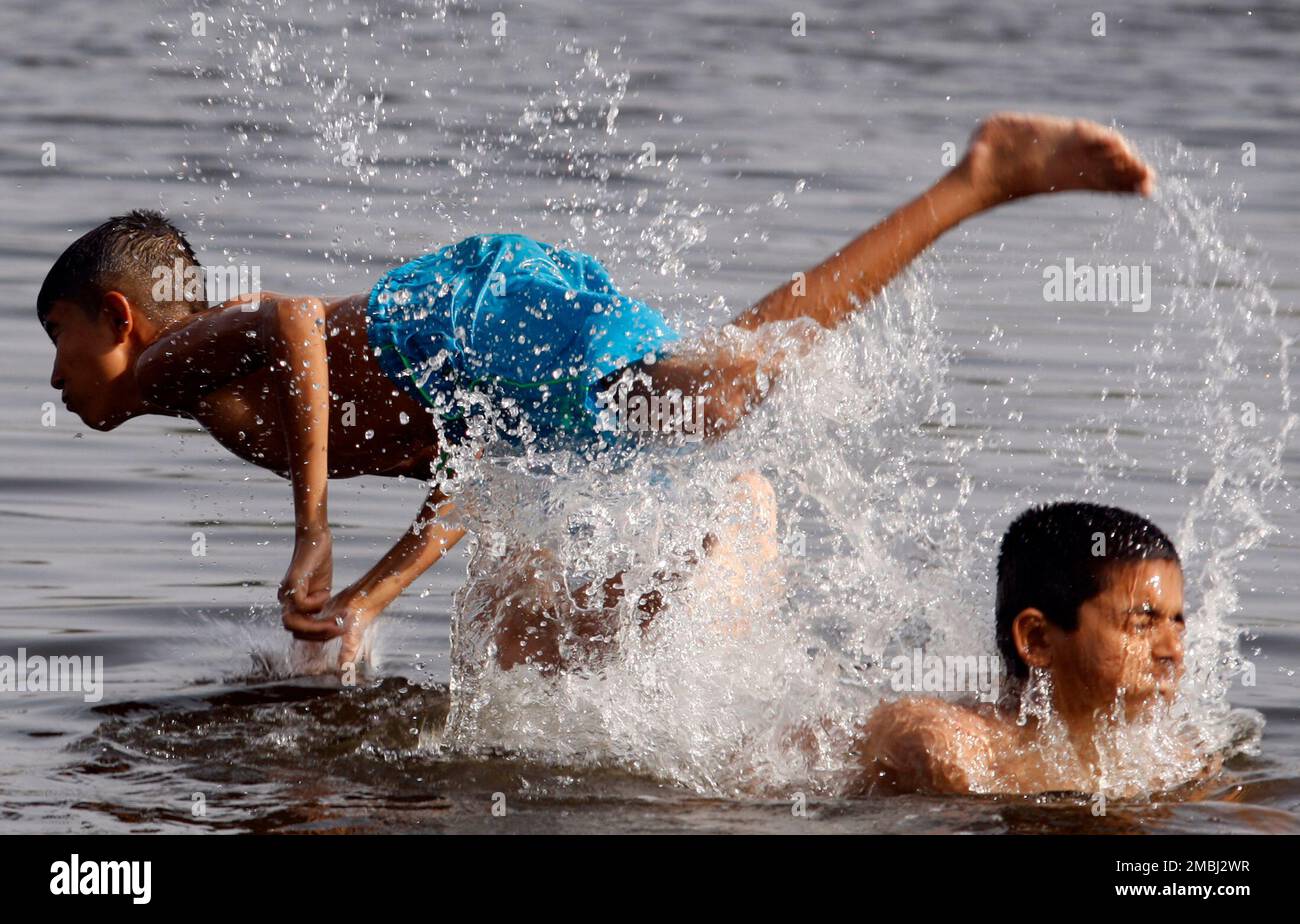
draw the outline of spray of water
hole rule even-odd
[[[992,525],[975,521],[967,504],[981,473],[980,434],[953,435],[932,422],[948,387],[946,347],[934,324],[936,286],[922,270],[834,335],[785,378],[758,415],[723,443],[686,454],[643,454],[630,468],[611,471],[534,458],[473,465],[463,487],[480,540],[457,609],[462,626],[454,654],[456,702],[446,743],[465,750],[511,748],[563,761],[624,763],[705,792],[849,791],[861,784],[850,746],[866,717],[889,691],[879,653],[893,645],[939,654],[994,653],[987,567],[998,535]],[[1019,690],[1021,719],[1039,726],[1039,756],[1058,788],[1127,797],[1169,789],[1196,777],[1210,762],[1256,745],[1259,716],[1228,707],[1229,686],[1245,667],[1237,646],[1237,564],[1267,537],[1270,496],[1281,490],[1280,459],[1295,421],[1286,385],[1287,344],[1276,327],[1274,301],[1251,263],[1214,230],[1219,204],[1202,202],[1193,190],[1210,169],[1178,150],[1159,159],[1167,183],[1156,210],[1144,220],[1169,297],[1135,353],[1146,358],[1110,381],[1127,398],[1067,427],[1048,455],[1077,485],[1076,496],[1105,498],[1110,479],[1151,471],[1186,488],[1178,543],[1183,552],[1191,617],[1185,677],[1173,707],[1132,721],[1117,711],[1101,720],[1085,767],[1040,679]],[[561,675],[526,667],[500,670],[490,630],[505,618],[490,588],[539,578],[559,600],[569,600],[574,580],[602,580],[617,573],[629,590],[609,644],[598,659],[575,658]],[[706,532],[724,530],[733,478],[751,469],[768,475],[779,499],[780,580],[759,548],[763,526],[751,519],[736,555],[749,569],[740,583],[751,592],[737,597],[714,574],[680,582],[648,630],[629,601],[661,584],[663,574],[686,571]],[[520,567],[508,548],[548,548],[554,565],[544,573]],[[1247,388],[1257,413],[1241,417],[1233,384]],[[999,792],[1008,781],[975,773],[974,789]],[[563,631],[580,636],[582,621],[552,607]],[[1028,485],[1016,504],[1046,501]]]
[[[889,646],[961,654],[994,653],[989,567],[1001,525],[1027,503],[1053,500],[1026,484],[995,523],[973,513],[988,435],[975,428],[940,426],[937,413],[952,392],[949,349],[935,322],[942,285],[924,264],[791,369],[759,412],[724,442],[684,451],[651,450],[618,467],[552,454],[457,459],[457,498],[473,534],[468,580],[457,597],[452,674],[454,705],[441,745],[472,753],[505,749],[567,764],[621,764],[709,794],[853,790],[856,769],[847,744],[888,690],[879,658]],[[1026,688],[1023,716],[1041,724],[1043,762],[1057,769],[1060,787],[1129,795],[1169,788],[1194,776],[1210,756],[1253,746],[1259,721],[1228,708],[1228,687],[1245,668],[1237,643],[1239,559],[1268,538],[1270,506],[1283,490],[1280,458],[1293,430],[1288,351],[1262,271],[1218,228],[1225,203],[1204,198],[1213,172],[1179,148],[1155,156],[1164,181],[1157,205],[1136,218],[1164,292],[1127,368],[1110,370],[1099,412],[1050,427],[1040,448],[1077,497],[1102,499],[1115,480],[1143,476],[1176,484],[1184,515],[1176,537],[1185,562],[1190,611],[1187,670],[1174,710],[1153,720],[1103,722],[1094,768],[1083,771],[1039,684]],[[470,53],[463,31],[440,29],[441,93],[434,99],[412,65],[429,24],[366,13],[363,35],[340,35],[338,43],[383,41],[388,57],[361,75],[295,47],[274,1],[231,19],[224,60],[235,108],[250,120],[230,158],[287,171],[264,115],[270,89],[295,80],[314,101],[302,114],[281,114],[277,131],[310,131],[344,172],[338,207],[371,223],[374,236],[337,241],[328,258],[344,263],[404,251],[387,221],[411,209],[430,211],[454,230],[467,221],[517,223],[475,199],[535,201],[547,179],[564,178],[538,205],[570,247],[597,241],[610,266],[649,266],[687,299],[694,290],[682,254],[706,237],[706,217],[722,225],[736,217],[709,204],[674,160],[633,186],[638,154],[616,130],[629,76],[577,42],[560,43],[546,89],[501,104],[472,130],[459,121],[457,62]],[[398,92],[431,99],[427,125],[389,124],[385,100]],[[550,645],[563,671],[525,662],[503,670],[503,646]],[[416,151],[411,138],[434,132],[456,140],[449,170]],[[775,487],[776,521],[736,485],[756,470]],[[499,631],[517,613],[545,613],[544,637]],[[578,589],[619,583],[622,599],[609,609],[581,602]],[[502,68],[522,75],[533,62],[518,51]],[[709,535],[727,537],[726,556],[705,553]],[[460,12],[447,3],[430,8],[440,23]],[[639,603],[657,591],[661,601],[651,620]],[[720,300],[707,313],[715,319],[733,310]],[[998,779],[976,778],[976,788],[998,790]]]

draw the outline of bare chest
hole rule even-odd
[[[367,474],[428,477],[430,465],[437,455],[437,439],[431,420],[421,405],[396,389],[379,368],[347,353],[352,348],[364,350],[364,346],[341,338],[330,343],[330,421],[328,463],[330,477],[344,478]],[[286,436],[278,394],[279,383],[270,370],[261,369],[203,396],[190,413],[222,446],[243,459],[287,478],[289,465]]]

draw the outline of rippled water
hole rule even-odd
[[[926,3],[868,11],[848,1],[812,14],[806,39],[790,37],[788,10],[769,4],[552,4],[508,14],[506,38],[493,40],[490,9],[439,3],[231,4],[194,36],[188,6],[17,2],[2,10],[5,222],[0,229],[5,440],[0,485],[1,653],[103,655],[105,698],[1,694],[0,810],[6,830],[807,830],[781,793],[814,781],[772,764],[764,788],[740,794],[728,756],[754,753],[773,717],[828,703],[829,688],[782,638],[704,648],[685,619],[598,678],[575,678],[557,692],[515,676],[494,679],[447,739],[450,617],[470,556],[460,548],[391,607],[380,638],[381,676],[358,690],[285,674],[288,646],[269,605],[289,552],[290,499],[282,483],[222,452],[193,426],[147,418],[99,435],[66,418],[42,428],[52,350],[33,318],[35,293],[51,260],[80,231],[131,206],[163,206],[189,230],[203,260],[258,263],[267,289],[337,293],[364,291],[383,267],[470,232],[513,229],[598,253],[622,286],[688,328],[722,320],[921,189],[938,173],[941,143],[962,141],[981,114],[1009,107],[1115,120],[1154,160],[1166,180],[1155,204],[1076,196],[1031,202],[979,218],[944,240],[920,273],[806,364],[807,384],[788,388],[741,433],[653,483],[665,523],[594,515],[640,509],[614,479],[583,489],[536,472],[487,472],[495,492],[512,477],[582,526],[559,543],[564,557],[598,570],[637,547],[678,548],[699,532],[731,472],[756,465],[776,483],[783,526],[809,536],[778,617],[822,642],[821,656],[850,660],[919,610],[937,645],[963,651],[991,639],[991,553],[1007,520],[1029,502],[1081,495],[1141,510],[1172,534],[1188,562],[1191,632],[1213,664],[1238,625],[1259,683],[1228,686],[1225,700],[1266,720],[1257,754],[1238,756],[1205,792],[1115,804],[1099,819],[1081,797],[846,800],[830,792],[814,805],[815,831],[1297,831],[1300,826],[1300,724],[1294,707],[1300,636],[1287,598],[1296,592],[1295,446],[1284,437],[1293,376],[1278,347],[1297,333],[1297,88],[1289,56],[1300,18],[1282,3],[1242,12],[1186,3],[1111,17],[1104,40],[1074,11]],[[339,587],[363,570],[400,534],[423,495],[419,484],[366,479],[331,484]],[[1159,297],[1152,313],[1043,302],[1041,267],[1065,260],[1153,264]],[[1245,431],[1221,412],[1249,400],[1261,408],[1260,427]],[[960,411],[954,432],[936,432],[933,407],[949,399]],[[667,685],[654,678],[684,650],[698,662]],[[503,529],[537,529],[526,504]],[[208,556],[190,555],[194,530],[208,534]],[[1240,165],[1245,141],[1258,146],[1257,166]],[[489,811],[499,791],[511,805],[504,820]],[[45,143],[57,145],[57,166],[41,166]],[[636,163],[652,142],[659,166]]]

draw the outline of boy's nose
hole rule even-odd
[[[1157,660],[1170,662],[1175,667],[1181,665],[1183,658],[1183,637],[1174,620],[1160,620],[1160,630],[1153,641],[1152,654]]]

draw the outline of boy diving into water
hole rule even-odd
[[[630,434],[602,429],[600,397],[619,384],[635,397],[695,396],[706,438],[716,438],[738,424],[780,378],[787,353],[761,346],[777,322],[808,321],[784,332],[800,351],[812,346],[817,330],[834,328],[876,295],[923,250],[962,220],[1026,195],[1077,190],[1149,194],[1155,175],[1115,132],[1092,122],[1023,115],[996,115],[980,125],[963,160],[931,188],[807,272],[799,285],[782,285],[713,334],[685,343],[652,307],[621,295],[595,259],[514,235],[474,236],[390,271],[366,294],[337,298],[256,293],[221,304],[153,297],[156,273],[198,264],[184,236],[155,213],[137,212],[109,221],[79,239],[54,263],[38,295],[38,316],[57,349],[50,383],[88,426],[105,432],[143,414],[190,417],[233,453],[291,481],[296,544],[279,592],[284,625],[298,639],[323,641],[342,636],[340,666],[356,659],[368,625],[415,579],[464,535],[438,477],[450,446],[566,448],[589,454],[631,443]],[[362,475],[413,476],[435,482],[414,522],[393,548],[358,580],[332,596],[332,546],[327,514],[327,479]],[[618,599],[616,578],[603,586],[606,600]]]

